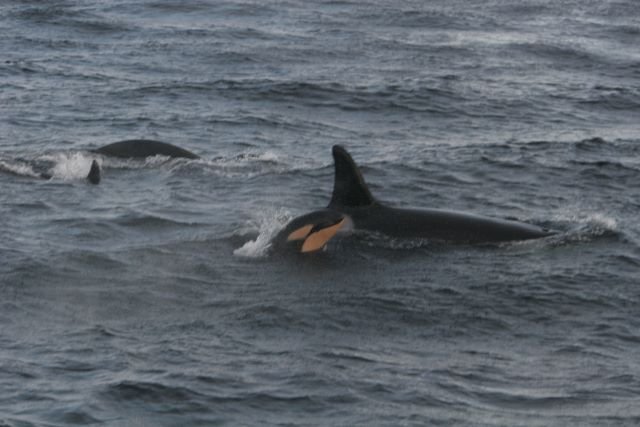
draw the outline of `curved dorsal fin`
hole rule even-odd
[[[364,180],[360,171],[350,155],[342,146],[334,145],[332,150],[335,166],[335,175],[333,192],[329,207],[359,207],[372,205],[375,201],[368,188]]]

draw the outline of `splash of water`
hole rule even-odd
[[[64,180],[70,180],[86,178],[91,167],[91,164],[95,157],[86,155],[80,151],[75,153],[67,154],[62,153],[44,157],[43,159],[53,161],[54,164],[50,172],[53,178]]]
[[[557,214],[554,219],[555,221],[575,223],[587,228],[606,231],[618,231],[618,221],[614,218],[603,213],[597,212],[580,212],[578,213],[572,212]]]
[[[252,228],[258,228],[258,236],[253,240],[248,241],[242,246],[234,250],[234,255],[244,257],[257,258],[266,256],[271,246],[271,241],[275,236],[293,217],[289,212],[283,209],[267,211],[259,214],[257,218],[251,221]]]
[[[601,213],[596,213],[588,216],[585,221],[587,224],[606,230],[614,231],[618,230],[618,221],[614,218]]]
[[[604,213],[596,212],[577,212],[572,212],[556,215],[554,221],[571,225],[566,232],[559,235],[560,242],[564,243],[588,241],[603,236],[617,235],[620,231],[618,220]]]
[[[0,171],[5,171],[12,174],[20,176],[35,177],[41,177],[31,166],[27,164],[17,163],[11,163],[0,159]]]

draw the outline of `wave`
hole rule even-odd
[[[151,381],[142,381],[127,380],[107,385],[103,393],[105,398],[116,402],[130,404],[137,402],[141,402],[148,406],[155,407],[167,415],[178,415],[191,412],[210,413],[212,406],[239,404],[245,412],[249,408],[260,408],[264,410],[283,410],[293,404],[316,405],[311,398],[305,394],[298,394],[294,391],[273,390],[269,391],[244,391],[230,390],[226,395],[222,389],[217,392],[204,393],[185,386],[169,385]],[[221,380],[222,385],[228,385],[230,389],[234,384],[226,384],[229,380]]]
[[[158,155],[141,158],[120,158],[86,153],[85,155],[91,155],[95,158],[100,158],[102,162],[101,165],[107,168],[120,169],[153,169],[167,164],[176,165],[188,162],[191,160],[179,158],[175,159],[168,156]]]
[[[6,172],[15,175],[20,176],[40,178],[41,174],[35,171],[31,165],[25,163],[5,160],[0,160],[0,171]]]
[[[267,173],[282,173],[302,169],[311,169],[319,166],[312,160],[294,158],[272,150],[265,150],[249,149],[237,154],[229,154],[207,158],[191,159],[175,158],[159,155],[142,158],[116,158],[98,155],[102,161],[101,166],[106,168],[123,169],[144,169],[165,168],[171,172],[179,172],[197,169],[216,175],[230,178],[239,177],[252,177]]]
[[[563,245],[577,243],[587,242],[602,238],[622,238],[623,234],[620,229],[619,220],[604,213],[582,213],[566,212],[557,214],[553,217],[551,223],[566,230],[555,236],[551,236],[548,240],[553,245]]]
[[[208,96],[213,94],[231,99],[241,100],[301,103],[315,107],[335,107],[348,111],[374,111],[403,110],[417,112],[432,112],[437,113],[457,111],[455,105],[466,100],[462,95],[446,88],[435,87],[426,85],[402,85],[398,84],[353,86],[335,82],[312,83],[304,81],[282,81],[266,79],[257,80],[253,79],[240,80],[222,79],[221,80],[197,82],[174,82],[132,87],[122,90],[123,96],[146,97],[150,95],[171,93],[188,94],[195,96]]]
[[[587,168],[584,172],[588,172],[591,169],[595,168],[600,169],[605,169],[615,173],[637,172],[640,171],[640,162],[634,159],[614,160],[603,160],[571,160],[570,163]]]
[[[7,60],[0,64],[0,72],[5,73],[18,75],[25,74],[33,74],[37,73],[42,72],[44,68],[35,64],[34,62],[29,60],[22,59],[20,60]],[[3,88],[8,88],[20,90],[25,90],[25,87],[15,82],[11,83],[3,83]]]
[[[130,215],[121,216],[112,221],[117,225],[129,228],[134,228],[142,230],[146,230],[163,229],[175,227],[180,227],[180,228],[200,225],[189,222],[186,222],[151,214],[128,214]]]
[[[578,104],[588,108],[594,107],[606,109],[608,111],[636,111],[640,110],[640,92],[631,88],[604,88],[601,86],[595,86],[592,90],[588,92],[586,98],[578,100]]]
[[[130,26],[124,23],[95,14],[81,8],[62,4],[46,4],[22,8],[11,14],[17,19],[40,25],[44,24],[53,25],[64,25],[65,28],[84,32],[97,33],[116,33],[130,30]]]
[[[519,43],[513,43],[510,47],[515,50],[519,50],[528,54],[530,54],[542,59],[550,59],[556,61],[570,64],[574,66],[577,64],[582,64],[586,65],[601,62],[602,58],[595,54],[583,49],[576,45],[570,45],[559,43],[549,43],[538,41],[537,42]]]

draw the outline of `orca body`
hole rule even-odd
[[[121,158],[142,158],[159,155],[175,158],[200,159],[199,156],[189,151],[168,143],[152,140],[135,139],[116,142],[91,151],[104,155]]]
[[[416,209],[394,208],[375,199],[371,194],[360,171],[350,155],[343,147],[336,145],[332,150],[335,166],[334,188],[331,201],[326,209],[312,212],[291,221],[276,237],[273,242],[274,247],[294,247],[296,251],[305,253],[323,249],[331,238],[342,231],[361,230],[382,234],[394,238],[413,238],[456,243],[494,243],[533,239],[546,237],[555,233],[535,225],[512,220],[496,218],[461,212],[436,209]]]

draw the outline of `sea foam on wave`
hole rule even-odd
[[[258,227],[258,236],[253,240],[249,240],[242,246],[234,250],[234,255],[239,256],[253,258],[257,258],[266,256],[271,245],[271,241],[276,234],[291,220],[292,216],[289,212],[283,209],[261,212],[249,223],[253,228]]]
[[[21,163],[16,163],[8,162],[0,159],[0,170],[8,172],[15,175],[33,177],[38,177],[40,176],[30,165]]]

